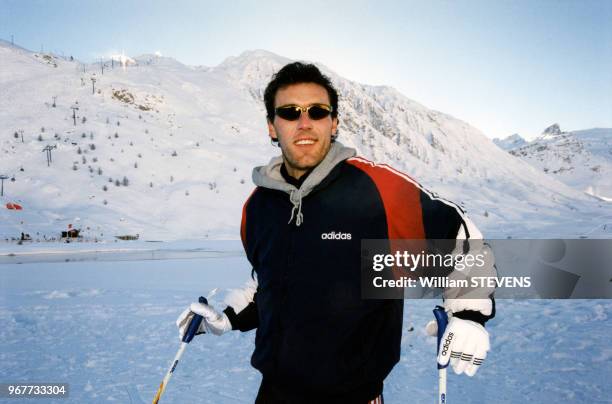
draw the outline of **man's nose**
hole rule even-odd
[[[310,129],[312,126],[312,121],[306,111],[302,111],[298,120],[298,129]]]

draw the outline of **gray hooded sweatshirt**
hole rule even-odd
[[[283,161],[282,156],[275,157],[265,166],[254,167],[253,171],[252,178],[256,186],[282,191],[288,194],[293,207],[288,223],[291,223],[294,217],[296,226],[300,226],[304,219],[302,211],[302,198],[306,197],[332,170],[336,165],[345,160],[356,155],[355,149],[349,148],[336,141],[332,143],[329,151],[322,161],[316,166],[304,182],[299,189],[285,181],[280,171]]]

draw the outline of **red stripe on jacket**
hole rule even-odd
[[[247,206],[250,200],[258,188],[255,188],[251,193],[245,202],[242,209],[242,214],[240,232],[241,240],[246,253],[246,212]]]
[[[421,192],[410,177],[384,164],[379,165],[360,157],[355,157],[345,161],[365,172],[374,182],[380,194],[384,207],[386,215],[389,239],[425,239],[425,234],[420,196]]]

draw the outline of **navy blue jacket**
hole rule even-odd
[[[258,285],[253,303],[236,315],[230,307],[226,311],[234,328],[245,331],[257,327],[255,349],[250,363],[263,374],[263,379],[284,391],[287,397],[338,398],[355,402],[366,401],[381,393],[383,381],[400,358],[403,310],[403,300],[374,300],[361,298],[360,239],[455,239],[460,231],[468,232],[462,211],[457,207],[426,192],[415,181],[385,165],[377,165],[357,156],[341,162],[302,200],[303,221],[298,227],[294,222],[288,223],[293,207],[286,192],[258,186],[244,205],[241,235],[246,254],[256,276]]]

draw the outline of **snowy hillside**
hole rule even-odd
[[[554,124],[548,128],[537,138],[531,142],[508,149],[511,154],[518,157],[576,189],[605,200],[612,201],[612,129],[593,129],[569,132],[562,132],[558,124]]]
[[[5,183],[5,201],[19,201],[25,207],[22,212],[2,211],[1,235],[13,235],[23,231],[33,234],[35,228],[49,235],[65,229],[68,223],[90,230],[84,234],[94,237],[129,233],[162,238],[215,235],[233,237],[242,202],[251,190],[250,179],[251,166],[272,155],[264,136],[259,136],[263,128],[261,116],[250,99],[220,82],[170,59],[157,58],[149,65],[143,63],[138,67],[107,69],[102,76],[99,65],[84,66],[52,57],[55,68],[39,55],[20,52],[5,46],[0,48],[1,69],[0,84],[3,94],[0,111],[2,126],[0,172],[15,178],[15,182]],[[58,147],[51,151],[53,160],[49,168],[42,150],[48,144]],[[71,106],[77,106],[75,127]],[[96,79],[95,94],[92,94],[92,77]],[[24,143],[18,134],[24,132]],[[51,107],[56,95],[56,107]]]
[[[502,139],[498,138],[494,138],[493,141],[497,146],[506,151],[520,147],[526,144],[528,142],[518,134],[514,134]]]
[[[0,213],[0,237],[11,238],[25,232],[37,238],[56,236],[70,224],[82,229],[87,238],[111,238],[116,235],[137,234],[146,239],[210,238],[236,238],[242,204],[253,188],[250,178],[252,167],[265,163],[280,150],[269,143],[261,97],[271,74],[290,60],[265,51],[248,51],[215,67],[190,67],[171,58],[147,55],[132,58],[139,64],[124,67],[108,62],[102,75],[100,64],[85,65],[50,55],[36,54],[0,41],[0,175],[7,175]],[[389,87],[370,86],[346,80],[323,66],[340,91],[340,142],[356,148],[363,157],[390,164],[414,177],[439,194],[464,205],[488,237],[572,235],[599,235],[602,217],[612,219],[611,205],[568,187],[499,149],[475,127],[441,112],[430,110]],[[24,207],[20,212],[3,208],[11,201]],[[51,161],[48,167],[45,147],[50,146]]]

